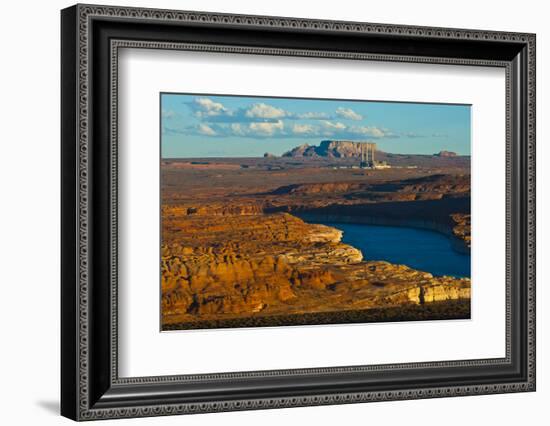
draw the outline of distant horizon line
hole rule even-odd
[[[277,155],[272,154],[272,157],[264,157],[263,155],[257,156],[248,156],[244,155],[236,156],[231,156],[227,155],[223,156],[215,155],[211,156],[189,157],[167,157],[161,156],[160,158],[164,160],[175,159],[200,159],[211,158],[215,159],[232,158],[272,158],[286,158],[295,160],[300,158],[313,159],[329,159],[333,160],[338,159],[350,159],[351,157],[342,158],[334,157],[325,157],[321,156],[311,157],[293,157],[289,156]],[[381,151],[376,152],[382,152],[386,154],[399,155],[408,156],[412,155],[417,156],[436,156],[437,153],[431,154],[400,153],[396,153]],[[456,158],[457,157],[471,157],[471,154],[460,154],[456,153]],[[454,152],[453,150],[448,152]]]

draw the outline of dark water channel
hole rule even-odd
[[[432,273],[434,275],[446,275],[458,277],[471,277],[471,264],[470,255],[457,252],[452,246],[451,240],[443,234],[429,230],[405,227],[382,226],[363,224],[337,223],[322,223],[338,229],[344,232],[342,241],[361,250],[365,260],[383,260],[396,264],[403,264],[416,269]]]

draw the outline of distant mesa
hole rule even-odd
[[[283,154],[283,157],[315,157],[338,158],[360,158],[362,154],[362,146],[367,143],[373,144],[373,141],[354,141],[332,140],[323,140],[318,146],[306,144],[298,146]]]
[[[443,150],[438,153],[434,154],[434,156],[441,157],[456,157],[457,155],[457,153],[455,152]]]
[[[263,154],[263,157],[266,158],[274,158],[278,157],[274,154],[267,152]]]
[[[308,144],[301,145],[283,154],[283,157],[302,158],[340,159],[351,159],[359,162],[354,167],[358,167],[364,169],[384,169],[392,167],[385,161],[377,161],[374,157],[378,158],[376,143],[369,141],[330,140],[329,140],[324,140],[317,146],[311,146]]]
[[[282,156],[283,157],[298,157],[311,156],[315,156],[317,155],[315,151],[316,146],[310,146],[309,144],[305,143],[294,148],[289,151],[285,152]]]

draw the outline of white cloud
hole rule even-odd
[[[363,116],[349,108],[338,107],[336,111],[336,115],[339,117],[344,119],[355,120],[357,121],[363,119]]]
[[[329,114],[328,114],[324,112],[305,112],[307,113],[296,114],[295,117],[301,119],[308,119],[315,120],[326,119],[330,118]]]
[[[216,131],[209,126],[201,123],[198,127],[198,133],[208,136],[213,136],[217,135]]]
[[[226,137],[239,137],[262,138],[266,137],[279,138],[291,137],[310,138],[324,137],[346,139],[364,139],[371,138],[376,139],[401,137],[404,135],[393,133],[391,130],[374,126],[348,126],[344,123],[325,120],[316,124],[291,122],[287,123],[280,119],[275,121],[257,121],[245,123],[203,123],[180,130],[167,128],[163,128],[163,132],[167,134],[175,134],[179,133],[192,134],[197,134],[205,136]]]
[[[246,132],[245,131],[240,123],[233,123],[229,126],[233,135],[242,136],[244,136]]]
[[[300,135],[314,134],[315,133],[317,129],[315,129],[312,125],[308,124],[294,124],[292,128],[292,132],[295,134]]]
[[[338,107],[334,115],[323,112],[308,111],[296,113],[261,102],[250,104],[248,106],[232,110],[208,97],[196,97],[187,104],[194,113],[195,117],[199,120],[198,124],[188,126],[184,128],[171,129],[167,128],[162,130],[164,134],[174,134],[178,133],[217,137],[276,138],[292,137],[307,138],[335,138],[348,139],[389,138],[404,137],[402,133],[396,134],[382,127],[371,126],[353,125],[345,120],[357,120],[364,119],[361,115],[349,108]],[[163,117],[179,117],[174,111],[162,110]],[[341,121],[335,117],[341,117]]]
[[[255,118],[272,119],[281,118],[287,116],[288,114],[285,110],[278,108],[272,106],[264,103],[258,103],[254,104],[246,111],[245,116],[249,118]]]
[[[162,109],[161,114],[162,118],[171,119],[177,117],[177,113],[176,112],[172,110],[168,110]]]
[[[402,135],[408,138],[419,138],[424,137],[426,136],[420,133],[412,132],[403,132]]]
[[[212,116],[216,116],[221,114],[228,113],[228,109],[224,105],[209,98],[195,98],[193,106],[194,106],[196,117]]]
[[[355,134],[369,136],[377,138],[381,138],[387,135],[386,134],[385,132],[379,128],[372,126],[354,126],[349,129],[350,132]]]
[[[346,129],[346,125],[340,122],[324,121],[322,123],[325,128],[329,130],[342,130]]]
[[[259,136],[269,136],[273,135],[276,131],[281,131],[285,128],[282,120],[278,120],[277,122],[258,122],[250,123],[249,126],[250,131],[254,133]]]

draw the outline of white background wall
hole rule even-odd
[[[59,392],[59,197],[59,9],[71,5],[68,1],[52,0],[47,2],[13,1],[2,4],[0,84],[0,194],[2,202],[0,209],[0,359],[0,420],[7,425],[27,424],[32,425],[69,424],[68,420],[58,416]],[[102,4],[119,4],[135,6],[318,18],[435,26],[537,32],[538,180],[538,388],[536,393],[334,406],[149,419],[119,420],[120,424],[258,425],[311,423],[318,425],[354,423],[463,426],[489,422],[494,425],[549,424],[548,406],[550,399],[550,358],[548,348],[550,325],[550,293],[546,287],[550,277],[550,231],[546,218],[550,216],[549,190],[550,171],[540,160],[550,157],[548,144],[549,128],[546,118],[550,113],[548,82],[550,71],[550,31],[544,1],[473,1],[447,2],[430,0],[369,2],[346,0],[323,2],[317,0],[264,2],[248,0],[209,0],[113,1],[104,0]]]

